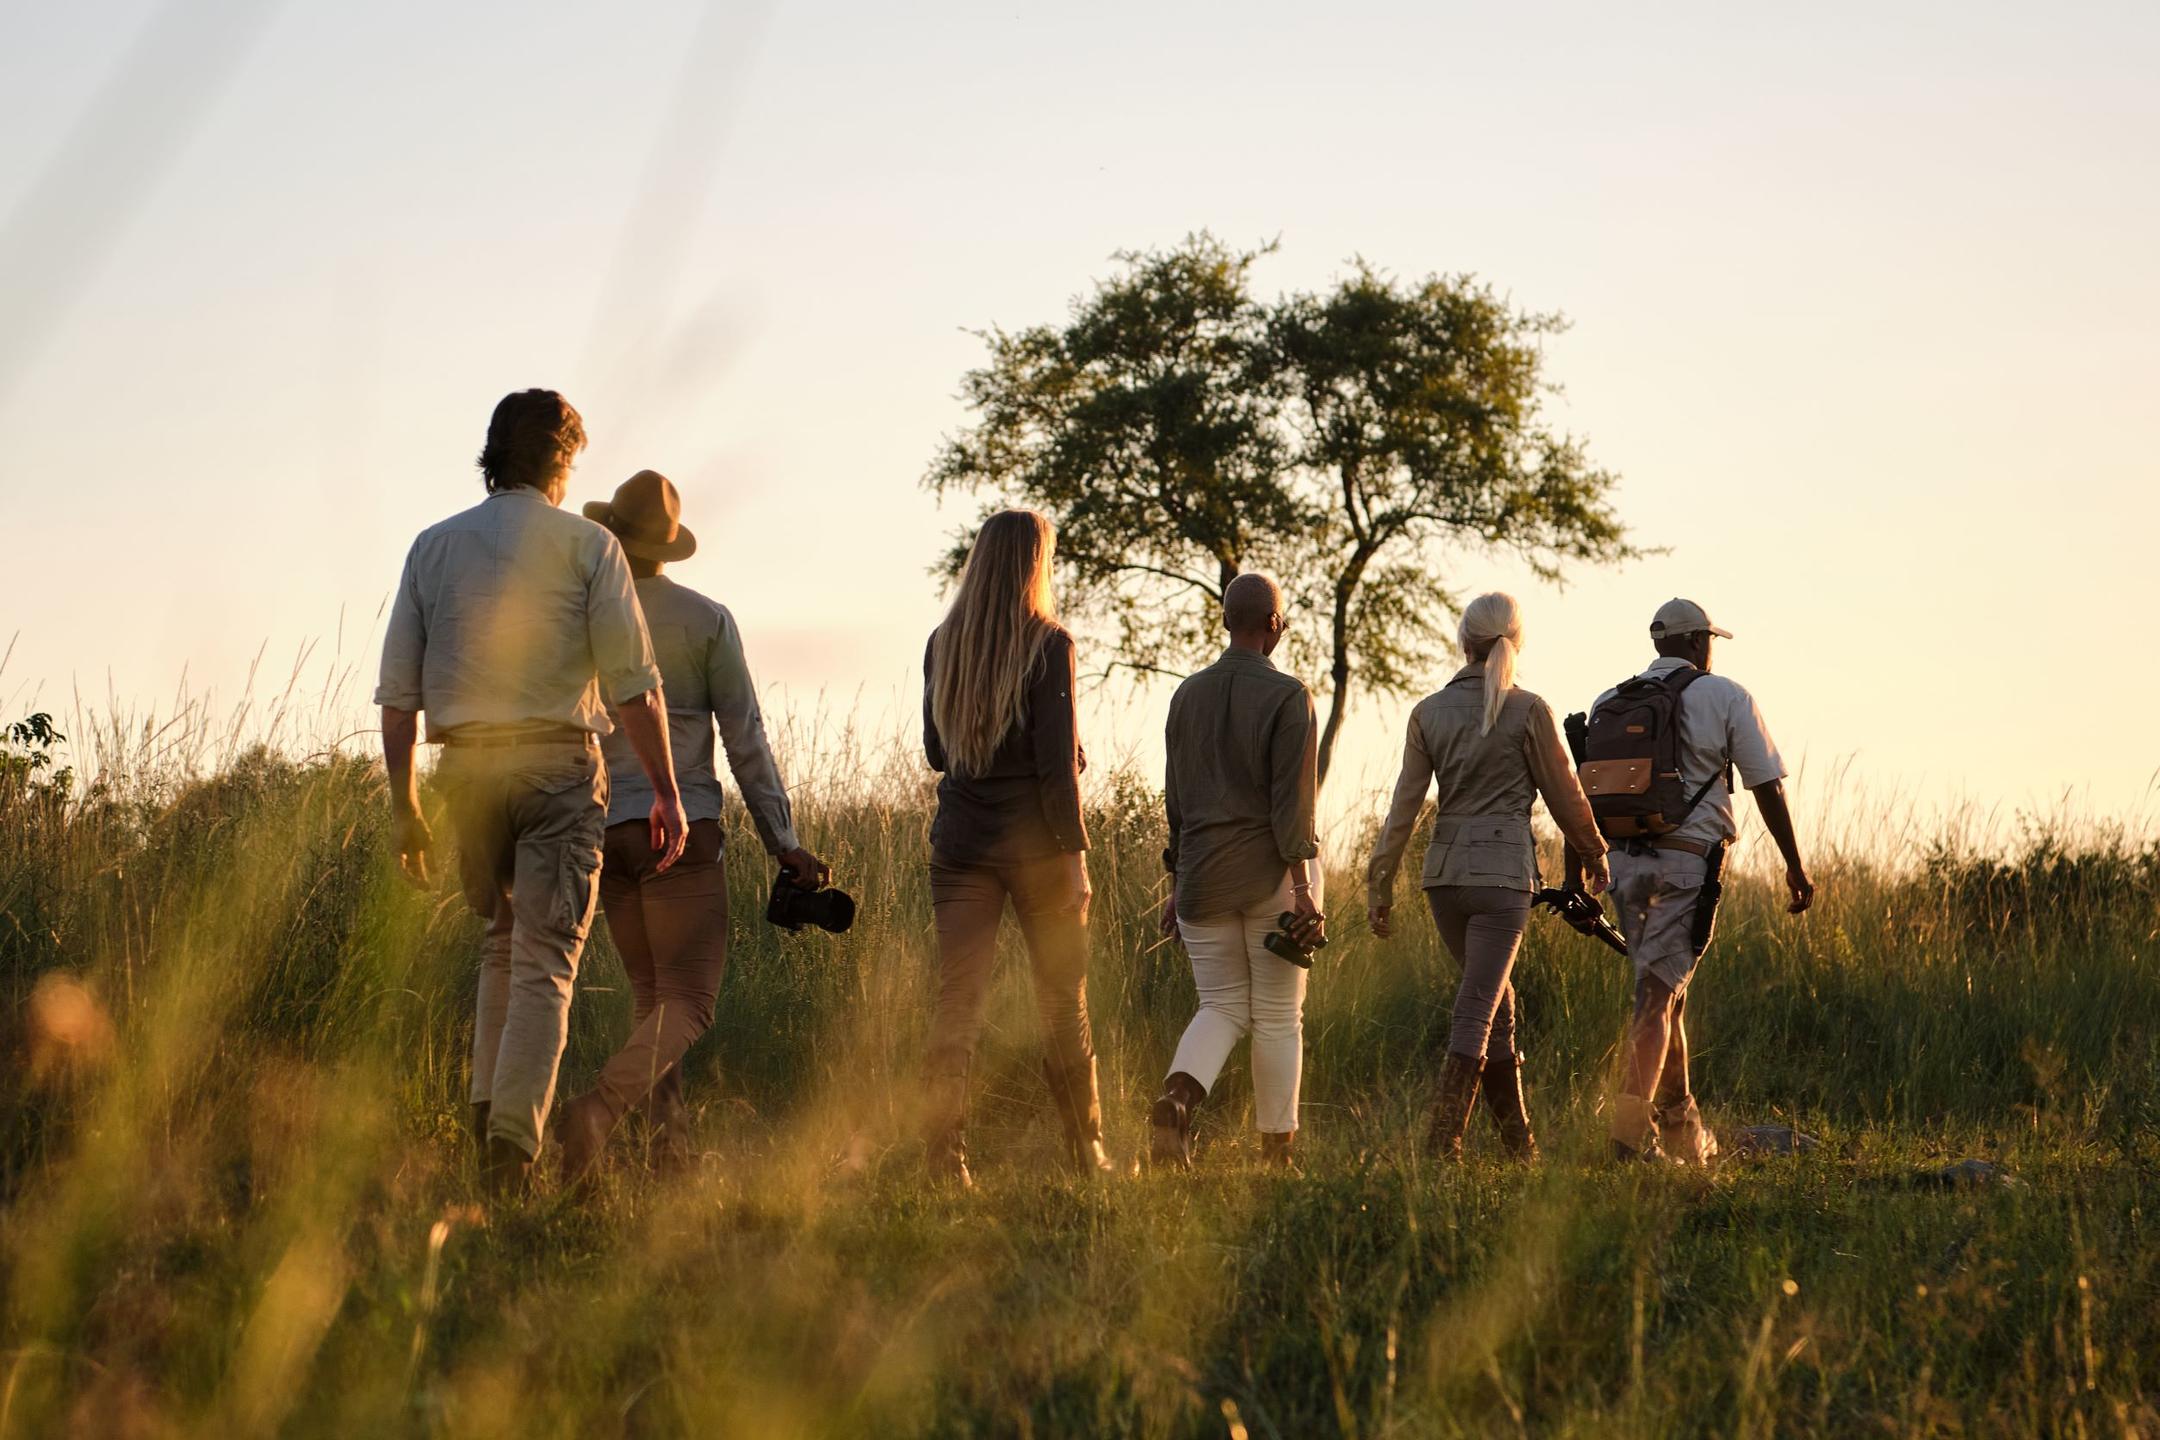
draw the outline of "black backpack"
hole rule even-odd
[[[1660,676],[1638,676],[1622,682],[1590,718],[1580,761],[1580,780],[1602,834],[1613,841],[1639,841],[1675,832],[1715,784],[1716,775],[1691,795],[1684,789],[1681,771],[1681,696],[1707,672],[1688,666]]]

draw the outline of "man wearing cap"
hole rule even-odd
[[[653,793],[623,738],[611,735],[602,746],[616,789],[608,808],[600,898],[633,992],[633,1032],[587,1093],[564,1104],[559,1122],[564,1183],[575,1184],[590,1172],[622,1116],[649,1100],[663,1161],[681,1162],[688,1144],[679,1070],[681,1056],[710,1026],[726,960],[728,898],[721,835],[722,792],[714,761],[715,726],[760,841],[794,883],[817,889],[831,872],[796,838],[787,791],[773,759],[736,621],[724,606],[662,575],[663,565],[695,554],[696,536],[680,522],[680,494],[666,477],[645,469],[621,484],[610,501],[586,503],[584,513],[616,536],[626,556],[666,688],[675,772],[688,822],[688,841],[679,864],[667,867],[641,819]]]
[[[408,555],[387,626],[378,691],[393,817],[393,847],[406,878],[425,887],[433,838],[419,808],[413,761],[420,712],[427,716],[427,741],[445,746],[437,776],[458,840],[460,881],[470,905],[488,922],[477,989],[470,1099],[489,1189],[500,1196],[524,1188],[553,1097],[575,975],[593,910],[609,792],[596,740],[612,731],[604,695],[629,742],[621,752],[650,778],[646,824],[659,867],[671,865],[684,843],[684,817],[671,760],[662,682],[621,547],[609,530],[558,509],[584,432],[579,414],[553,390],[510,394],[496,406],[479,463],[489,497],[419,534]]]
[[[1737,836],[1730,779],[1736,770],[1784,859],[1792,915],[1808,910],[1813,897],[1781,782],[1786,772],[1757,704],[1741,685],[1711,672],[1713,638],[1732,639],[1696,602],[1675,598],[1659,608],[1650,627],[1658,656],[1641,677],[1663,680],[1691,667],[1704,673],[1681,691],[1678,710],[1682,790],[1690,797],[1701,796],[1676,829],[1653,839],[1620,841],[1611,852],[1611,884],[1635,973],[1635,997],[1625,1056],[1625,1074],[1611,1129],[1615,1155],[1621,1159],[1667,1158],[1704,1165],[1718,1152],[1715,1139],[1704,1124],[1690,1087],[1684,1013],[1690,980],[1710,933],[1725,850]],[[1602,693],[1591,713],[1614,697],[1617,688]]]

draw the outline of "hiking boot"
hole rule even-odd
[[[1463,1140],[1477,1097],[1483,1064],[1481,1060],[1449,1052],[1443,1060],[1438,1091],[1431,1108],[1427,1145],[1441,1160],[1459,1162],[1463,1155]]]
[[[1266,1167],[1295,1173],[1299,1172],[1295,1144],[1297,1131],[1276,1133],[1262,1132],[1261,1160]]]
[[[1623,1093],[1616,1098],[1610,1132],[1612,1158],[1617,1162],[1645,1162],[1662,1163],[1668,1158],[1660,1145],[1650,1102],[1644,1098]]]
[[[1689,1094],[1656,1106],[1655,1125],[1660,1147],[1667,1157],[1680,1164],[1708,1167],[1720,1153],[1717,1139],[1704,1122],[1693,1096]]]
[[[683,1095],[680,1065],[670,1068],[647,1101],[648,1135],[648,1161],[655,1172],[664,1175],[680,1174],[690,1168],[692,1161],[691,1117]]]
[[[556,1137],[559,1150],[559,1186],[566,1193],[586,1183],[594,1173],[604,1153],[614,1125],[614,1117],[604,1099],[596,1093],[590,1092],[567,1102],[560,1108],[556,1126]]]
[[[1511,1158],[1527,1162],[1538,1160],[1539,1152],[1527,1113],[1521,1077],[1521,1057],[1519,1053],[1488,1054],[1483,1064],[1481,1079],[1481,1093],[1504,1149]]]
[[[517,1201],[526,1198],[530,1193],[533,1158],[514,1142],[500,1137],[489,1137],[481,1175],[487,1195],[492,1201]]]
[[[1101,1115],[1095,1062],[1091,1056],[1083,1069],[1066,1070],[1046,1062],[1045,1074],[1064,1129],[1068,1158],[1076,1172],[1089,1177],[1115,1173],[1115,1167],[1101,1143]]]
[[[1151,1136],[1150,1161],[1155,1166],[1191,1169],[1193,1159],[1192,1136],[1193,1112],[1207,1093],[1198,1081],[1184,1072],[1173,1072],[1166,1080],[1163,1092],[1152,1105],[1150,1115]]]

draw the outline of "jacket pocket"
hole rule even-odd
[[[1463,826],[1455,845],[1459,883],[1479,885],[1523,886],[1535,880],[1535,864],[1530,841],[1522,828],[1502,822],[1479,822]]]

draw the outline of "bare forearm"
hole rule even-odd
[[[1751,790],[1765,825],[1787,866],[1796,869],[1804,868],[1788,801],[1780,781],[1771,781]]]
[[[673,801],[679,797],[679,791],[673,766],[664,694],[658,686],[651,690],[622,703],[615,713],[657,797]]]
[[[417,813],[418,802],[414,757],[417,742],[419,712],[385,705],[381,709],[382,740],[391,801],[394,807],[409,813]]]

